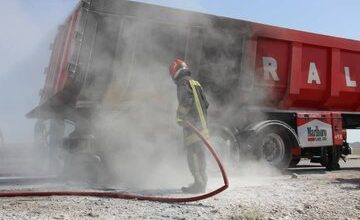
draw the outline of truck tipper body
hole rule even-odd
[[[301,158],[308,158],[330,169],[339,169],[338,160],[351,152],[346,139],[346,129],[357,129],[360,124],[360,41],[328,36],[222,17],[129,1],[101,0],[83,0],[60,28],[52,48],[52,53],[39,106],[29,113],[28,117],[38,118],[40,124],[49,119],[55,127],[53,140],[58,143],[63,121],[70,121],[78,127],[88,126],[87,118],[98,105],[112,104],[115,109],[121,99],[132,97],[133,91],[129,91],[127,83],[135,83],[140,78],[132,73],[144,69],[151,69],[153,74],[162,74],[174,58],[183,58],[191,67],[194,77],[198,79],[211,97],[215,107],[211,114],[220,121],[213,120],[216,124],[213,135],[217,135],[232,144],[227,145],[234,154],[245,155],[249,153],[257,158],[262,157],[275,166],[283,168],[297,164]],[[231,106],[231,111],[224,111],[218,106]],[[37,125],[37,131],[44,127]]]

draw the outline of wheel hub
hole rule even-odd
[[[274,133],[270,133],[263,138],[262,147],[261,147],[263,158],[267,160],[268,162],[276,164],[282,161],[283,158],[285,154],[285,145],[280,135]]]

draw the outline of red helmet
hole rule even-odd
[[[180,70],[187,70],[189,69],[187,64],[182,60],[181,59],[177,59],[173,61],[170,66],[169,71],[170,74],[173,80],[174,80],[178,77],[180,72],[182,71]]]

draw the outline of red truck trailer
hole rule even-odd
[[[27,115],[31,118],[37,118],[36,135],[41,138],[45,134],[52,145],[77,145],[91,135],[92,117],[93,113],[99,106],[110,105],[113,110],[120,106],[125,96],[130,100],[136,92],[136,85],[130,88],[128,84],[135,84],[140,77],[136,74],[145,70],[150,74],[165,74],[169,63],[176,57],[184,58],[189,64],[195,77],[200,81],[211,98],[210,114],[213,125],[212,136],[216,136],[225,142],[231,153],[241,160],[241,155],[252,155],[256,158],[263,158],[278,168],[286,168],[297,164],[301,158],[309,158],[313,162],[319,163],[331,170],[339,168],[339,159],[352,152],[346,140],[346,129],[357,129],[360,125],[360,41],[327,36],[222,17],[129,1],[102,0],[83,0],[76,8],[59,30],[52,48],[52,53],[44,87],[42,91],[40,104]],[[69,136],[64,136],[64,123],[72,123],[76,130]],[[50,132],[43,132],[45,121],[50,121]]]

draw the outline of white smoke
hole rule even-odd
[[[152,37],[155,33],[145,31],[144,26],[135,22],[125,30],[122,45],[129,45],[133,44],[132,40],[137,39],[136,31],[140,31],[138,41],[135,45],[143,48],[138,51],[152,51],[152,55],[145,59],[139,54],[131,54],[131,48],[126,56],[135,58],[135,62],[131,61],[132,67],[131,73],[121,69],[124,65],[123,60],[106,50],[100,52],[103,62],[97,61],[96,71],[108,66],[106,61],[116,59],[112,67],[115,74],[101,104],[93,119],[93,133],[98,142],[94,146],[94,152],[101,156],[105,163],[108,172],[97,175],[100,182],[140,188],[174,187],[178,188],[191,181],[191,176],[186,163],[185,151],[182,145],[182,130],[176,125],[175,114],[177,102],[176,95],[176,88],[168,74],[168,66],[171,60],[177,57],[170,52],[172,42],[164,43],[162,38]],[[229,81],[223,77],[235,68],[238,62],[231,58],[231,54],[219,53],[213,68],[205,62],[197,68],[204,73],[218,86],[225,87]],[[228,105],[222,106],[218,103],[211,101],[209,112],[216,110],[222,113],[219,121],[225,123],[246,117],[237,111],[241,102],[235,101]],[[225,48],[235,41],[234,36],[222,32],[212,27],[213,23],[209,21],[203,21],[209,35],[218,42],[222,42]],[[181,27],[192,23],[195,19],[191,17],[181,17]],[[199,7],[198,1],[186,1],[189,7]],[[188,35],[188,29],[182,29],[177,36],[184,36]],[[210,92],[206,90],[209,100],[217,100]],[[137,11],[139,15],[151,14],[151,11]],[[115,46],[113,42],[106,42],[112,45],[105,45],[101,48],[110,48]],[[92,92],[84,93],[84,97],[93,97]],[[91,173],[96,171],[91,169],[85,171]],[[26,51],[31,51],[31,46],[28,46]],[[175,14],[167,19],[176,18]],[[107,24],[111,30],[113,24]],[[33,38],[40,37],[34,33]],[[174,28],[166,28],[168,32]],[[216,48],[216,44],[208,45]],[[80,168],[77,172],[85,172]],[[73,171],[78,170],[75,165]],[[200,73],[200,82],[205,85],[201,80]]]
[[[37,150],[33,147],[34,125],[34,121],[26,118],[25,114],[35,107],[39,102],[39,90],[43,86],[45,77],[44,70],[48,63],[50,53],[49,46],[57,30],[57,25],[61,23],[70,10],[63,10],[67,7],[50,8],[51,6],[62,5],[61,1],[40,5],[40,1],[1,0],[2,10],[0,17],[1,21],[0,27],[2,31],[0,38],[0,98],[1,102],[0,107],[0,128],[4,138],[5,146],[0,146],[0,165],[2,174],[40,174],[45,172],[45,162],[46,158],[42,158]],[[53,9],[63,11],[60,13],[51,13]],[[47,16],[51,14],[51,18]]]
[[[186,28],[195,21],[192,16],[180,17],[174,14],[166,19],[176,19],[181,21],[179,27],[175,27],[164,22],[157,26],[155,22],[144,20],[137,22],[129,20],[105,23],[103,31],[112,31],[112,27],[128,24],[118,35],[117,43],[105,40],[100,51],[94,51],[101,59],[96,61],[96,71],[106,72],[108,67],[108,60],[114,60],[111,68],[114,73],[99,109],[94,117],[94,135],[99,141],[95,146],[95,152],[101,156],[109,173],[97,177],[104,183],[113,183],[128,187],[146,188],[151,187],[178,187],[192,180],[186,164],[185,150],[182,145],[182,132],[175,122],[175,114],[177,102],[176,95],[176,87],[168,75],[168,64],[176,57],[172,50],[175,39],[168,40],[165,36],[174,31],[180,31],[174,36],[185,37],[190,29]],[[235,75],[239,75],[238,59],[235,55],[236,51],[229,52],[225,50],[215,54],[209,53],[207,58],[203,59],[198,67],[200,74],[194,71],[194,77],[200,77],[200,81],[206,89],[211,90],[207,84],[201,81],[202,78],[213,82],[215,86],[221,89],[228,87],[229,83],[239,82]],[[228,95],[207,93],[209,100],[220,99],[211,95],[222,95],[227,99],[225,103],[211,102],[209,111],[217,111],[222,113],[217,121],[226,125],[235,125],[227,122],[235,122],[238,126],[242,126],[242,119],[247,117],[239,111],[242,101],[232,95],[240,89],[236,83]],[[203,23],[206,37],[210,37],[212,41],[204,40],[203,44],[209,43],[203,47],[214,48],[219,47],[230,48],[237,43],[238,36],[233,35],[215,27],[212,20],[203,19]],[[258,93],[246,97],[254,103],[262,103],[263,97],[258,88]],[[81,97],[91,98],[98,90],[83,90]],[[141,16],[150,15],[155,12],[138,10],[136,13]],[[214,169],[213,161],[209,159],[209,168]],[[114,54],[111,50],[118,47],[122,49]],[[265,165],[262,170],[273,170]],[[186,48],[191,51],[195,48]],[[236,161],[243,164],[245,161]],[[210,123],[213,118],[209,117]]]
[[[31,142],[33,138],[33,130],[34,122],[25,118],[25,114],[35,107],[39,101],[39,90],[43,86],[45,77],[44,72],[45,67],[47,67],[50,54],[49,47],[57,30],[57,25],[62,23],[67,15],[75,4],[77,0],[72,0],[72,4],[68,2],[66,7],[62,1],[45,2],[42,6],[40,1],[33,2],[29,1],[24,2],[19,0],[2,0],[1,3],[3,9],[0,16],[1,20],[0,26],[3,34],[0,37],[0,98],[1,102],[0,109],[0,126],[7,141],[12,143],[27,142]]]

